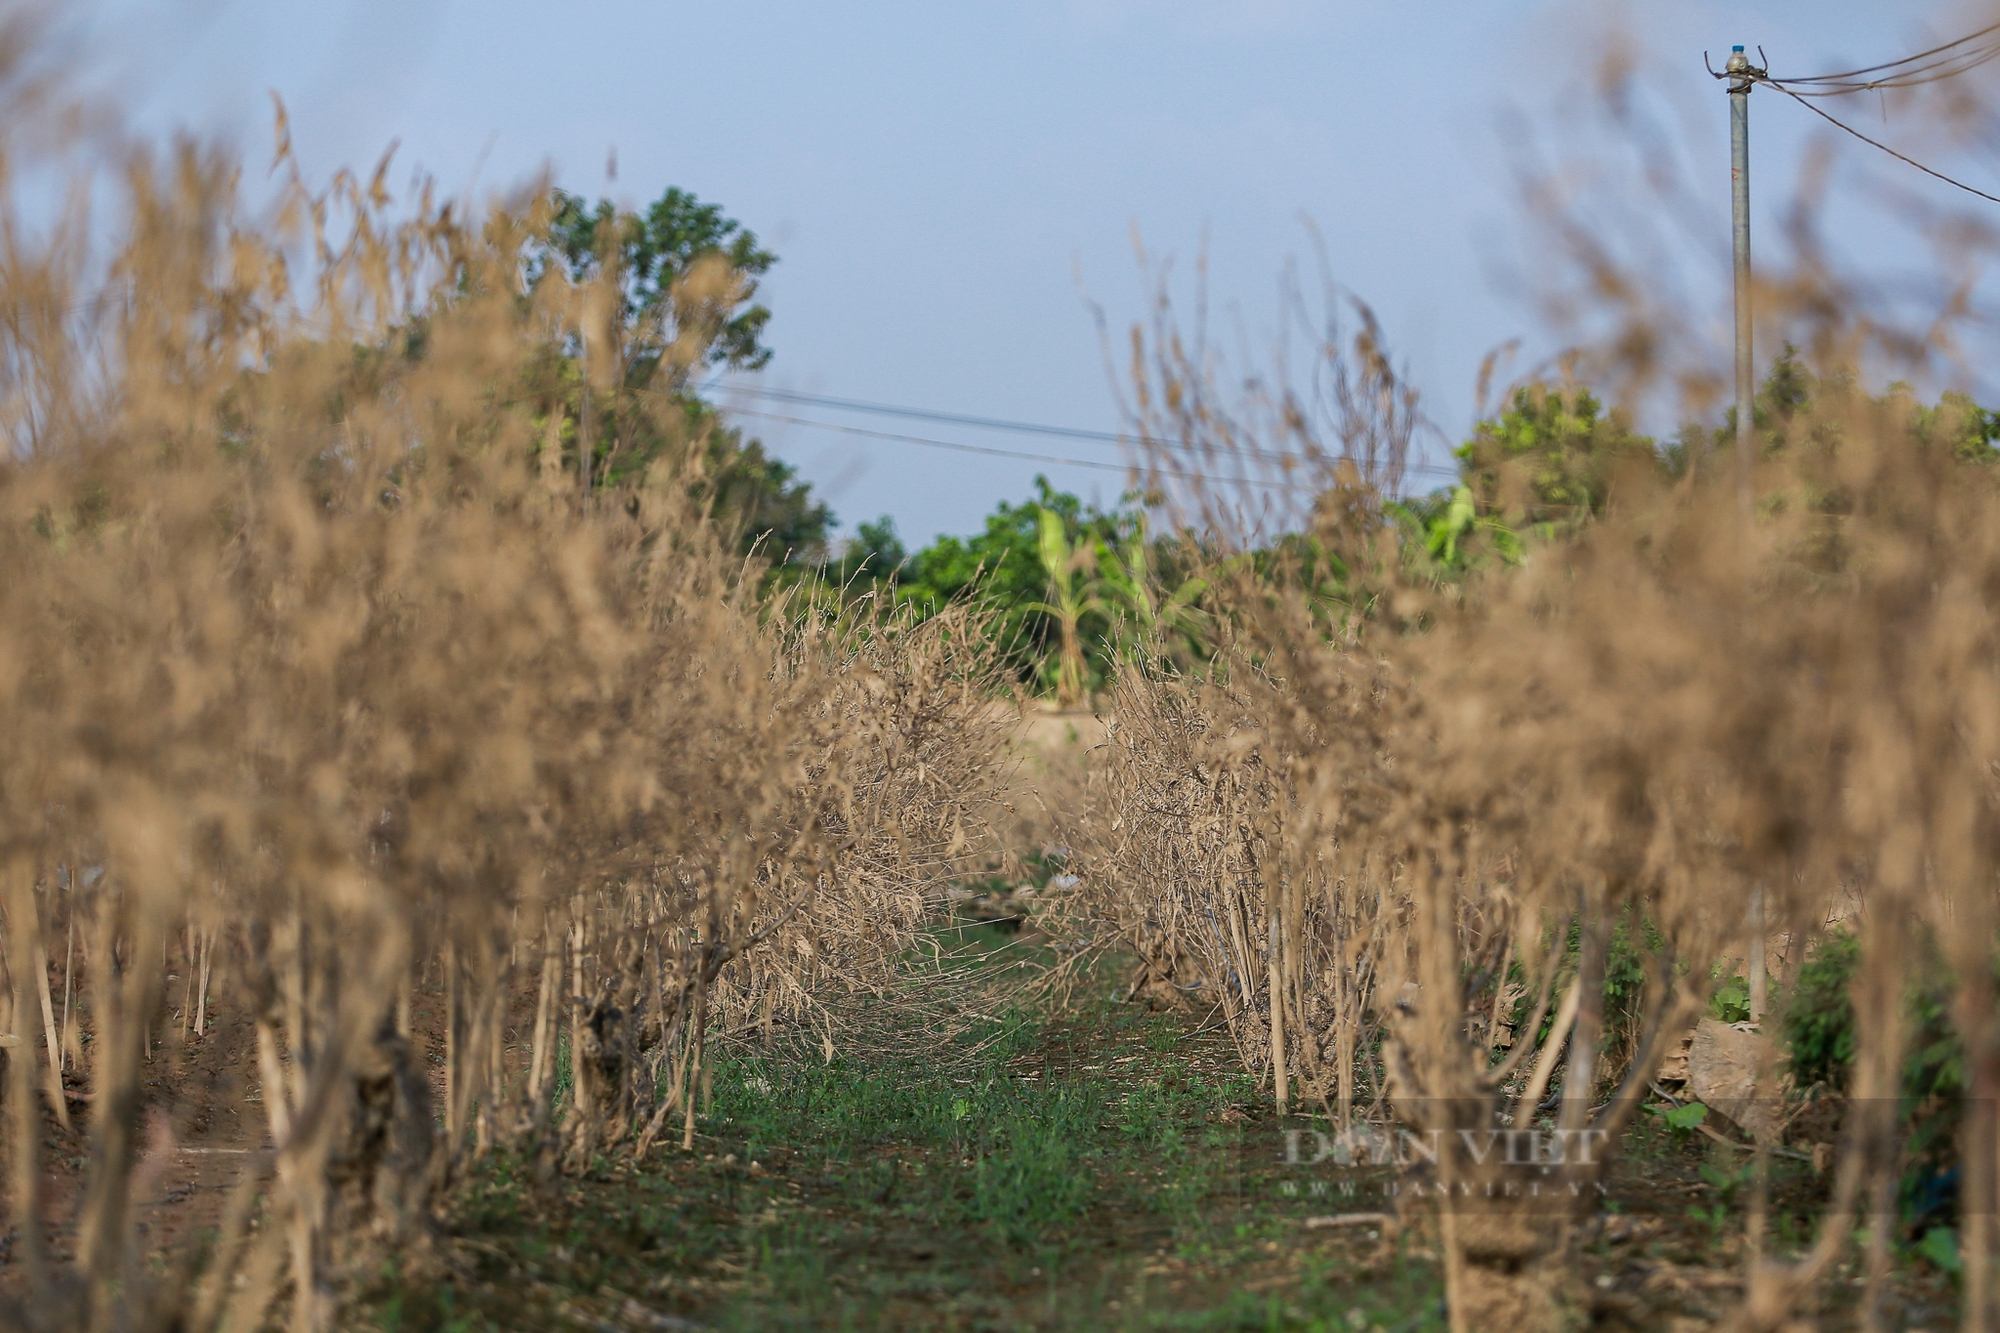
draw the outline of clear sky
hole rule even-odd
[[[1175,266],[1184,299],[1202,253],[1216,324],[1264,347],[1280,324],[1279,281],[1289,258],[1313,264],[1307,218],[1322,235],[1335,278],[1374,306],[1450,443],[1465,436],[1481,357],[1510,338],[1526,338],[1528,363],[1556,345],[1524,282],[1542,242],[1523,220],[1515,168],[1545,147],[1602,151],[1609,132],[1590,90],[1608,34],[1622,34],[1688,168],[1678,282],[1726,338],[1728,185],[1725,99],[1700,68],[1704,47],[1720,60],[1732,40],[1764,45],[1774,65],[1809,74],[1897,57],[1978,25],[1968,7],[1830,0],[1616,5],[1528,0],[1075,0],[680,3],[675,0],[310,0],[73,0],[62,21],[98,79],[149,129],[188,128],[233,139],[253,161],[269,154],[271,89],[285,98],[298,155],[316,180],[344,165],[367,167],[396,139],[401,178],[420,167],[453,191],[518,185],[546,168],[564,188],[640,204],[675,184],[726,207],[781,255],[763,293],[774,312],[768,384],[796,391],[1099,429],[1121,425],[1091,304],[1118,334],[1147,309],[1132,237]],[[1087,496],[1116,497],[1118,476],[756,422],[756,432],[833,503],[845,526],[888,512],[912,546],[939,532],[969,532],[999,499],[1024,497],[1035,471]],[[1778,221],[1816,127],[1806,111],[1766,94],[1755,103],[1759,245],[1782,246]],[[993,446],[1117,461],[1117,448],[789,407],[796,416]],[[1862,268],[1900,263],[1873,222],[1830,223]],[[2000,162],[1963,153],[1945,164],[1987,187],[2000,180]],[[1584,170],[1564,177],[1578,191],[1625,188]],[[1866,191],[1876,167],[1856,162],[1848,190]],[[1894,137],[1887,108],[1870,125]]]

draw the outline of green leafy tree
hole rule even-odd
[[[1045,508],[1038,512],[1038,551],[1048,582],[1050,600],[1030,603],[1030,608],[1054,619],[1059,633],[1057,664],[1057,693],[1059,702],[1069,707],[1081,700],[1087,685],[1088,671],[1080,629],[1083,617],[1107,610],[1090,576],[1098,549],[1105,544],[1097,534],[1085,531],[1074,545],[1070,542],[1063,519],[1053,510]]]
[[[1001,502],[985,519],[982,531],[969,537],[943,536],[912,554],[907,552],[888,519],[863,525],[837,561],[829,561],[819,577],[852,595],[887,590],[898,602],[932,612],[955,600],[979,600],[993,611],[990,627],[1018,680],[1036,689],[1052,689],[1068,702],[1080,699],[1102,684],[1114,657],[1119,594],[1100,583],[1104,552],[1127,549],[1144,522],[1139,510],[1124,506],[1103,511],[1037,477],[1033,497],[1022,503]],[[1064,652],[1066,616],[1072,650]],[[1060,579],[1052,577],[1051,568],[1066,571]]]
[[[1456,450],[1461,478],[1457,486],[1383,505],[1386,516],[1402,529],[1404,558],[1435,580],[1451,580],[1491,565],[1514,565],[1526,558],[1529,540],[1555,540],[1586,525],[1609,504],[1622,469],[1660,470],[1663,459],[1652,440],[1632,432],[1623,418],[1606,412],[1596,396],[1577,386],[1530,385],[1518,388],[1499,415],[1477,423],[1471,438]]]
[[[1403,507],[1421,538],[1421,548],[1433,570],[1445,574],[1462,574],[1485,556],[1496,556],[1507,564],[1518,564],[1525,557],[1525,547],[1519,534],[1503,519],[1489,513],[1481,513],[1472,487],[1461,485],[1447,492],[1439,491],[1426,502]]]
[[[1455,452],[1461,461],[1461,485],[1476,513],[1496,517],[1511,530],[1540,529],[1547,535],[1585,523],[1608,504],[1620,469],[1631,466],[1657,469],[1659,458],[1653,440],[1633,433],[1620,415],[1606,413],[1596,396],[1577,386],[1530,385],[1518,389],[1500,415],[1476,424],[1472,437]],[[1463,519],[1453,519],[1461,531],[1470,531]]]
[[[1815,418],[1805,411],[1828,387],[1851,388],[1851,381],[1844,377],[1827,385],[1800,360],[1797,349],[1789,343],[1784,344],[1752,399],[1753,433],[1760,449],[1769,454],[1794,443],[1837,444],[1836,426],[1830,421]],[[1738,412],[1734,403],[1725,410],[1722,423],[1708,434],[1707,451],[1734,467]],[[1809,439],[1795,441],[1795,424],[1803,421],[1809,426]]]
[[[875,521],[859,523],[855,536],[845,542],[838,558],[827,565],[822,577],[837,589],[866,591],[885,587],[893,588],[908,566],[910,557],[895,528],[892,517],[884,514]]]
[[[730,426],[694,392],[689,379],[700,369],[761,369],[772,357],[763,337],[772,312],[756,299],[760,280],[777,258],[722,208],[672,187],[639,214],[556,190],[544,234],[528,254],[526,277],[530,285],[558,279],[574,284],[609,279],[616,295],[611,308],[584,318],[551,348],[539,395],[544,403],[543,432],[584,491],[618,487],[646,474],[664,457],[684,466],[687,486],[746,553],[754,549],[775,562],[820,559],[835,518],[789,465],[768,456],[761,442]]]
[[[1982,464],[1991,463],[2000,458],[2000,414],[1980,407],[1965,393],[1954,391],[1945,393],[1936,407],[1919,410],[1918,431],[1925,440],[1948,446],[1964,461]]]
[[[1177,647],[1195,647],[1208,626],[1198,601],[1209,585],[1202,577],[1173,578],[1163,574],[1159,543],[1152,539],[1143,512],[1120,544],[1099,540],[1099,582],[1115,615],[1112,634],[1119,652],[1142,657]],[[1166,589],[1168,579],[1177,583],[1169,593]]]
[[[749,229],[686,191],[671,187],[641,214],[621,212],[609,199],[593,204],[558,189],[553,194],[547,241],[531,259],[531,282],[558,265],[574,283],[611,271],[621,293],[621,306],[614,314],[616,330],[624,332],[624,373],[638,388],[650,382],[662,363],[661,352],[682,336],[697,335],[705,351],[690,363],[669,363],[670,373],[682,379],[698,367],[763,368],[773,355],[761,339],[772,313],[755,299],[760,279],[778,260]],[[727,283],[691,281],[704,264],[721,266],[731,279]]]
[[[778,564],[817,561],[825,551],[836,518],[830,506],[814,497],[809,483],[799,480],[794,466],[769,456],[762,442],[722,423],[705,403],[686,406],[687,419],[699,425],[704,474],[689,482],[691,492],[705,501],[710,514],[744,554],[754,550]]]
[[[1788,455],[1796,462],[1821,465],[1790,468],[1788,480],[1760,484],[1755,503],[1764,510],[1791,507],[1824,516],[1829,522],[1791,554],[1801,567],[1825,576],[1839,570],[1848,556],[1839,520],[1865,499],[1850,492],[1835,461],[1852,430],[1908,432],[1926,446],[1949,452],[1964,464],[1985,465],[2000,457],[2000,415],[1983,409],[1962,392],[1946,392],[1934,406],[1921,404],[1908,383],[1893,383],[1879,396],[1863,391],[1854,372],[1840,368],[1816,371],[1804,363],[1794,347],[1786,345],[1771,365],[1753,400],[1753,434],[1760,459]],[[1699,426],[1684,427],[1679,444],[1668,452],[1671,470],[1681,473],[1708,455],[1716,468],[1735,469],[1735,411],[1732,406],[1712,433]]]

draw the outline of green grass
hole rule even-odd
[[[738,1047],[721,1053],[694,1154],[657,1150],[642,1168],[611,1162],[585,1178],[536,1183],[519,1163],[495,1154],[460,1188],[446,1246],[458,1271],[420,1287],[389,1270],[350,1322],[379,1330],[640,1327],[625,1316],[628,1302],[717,1329],[1060,1329],[1207,1330],[1443,1328],[1437,1271],[1427,1258],[1352,1237],[1305,1235],[1289,1220],[1245,1204],[1244,1127],[1224,1117],[1259,1105],[1255,1091],[1216,1047],[1191,1047],[1188,1022],[1117,1003],[1109,977],[1063,1019],[1007,1012],[942,1047],[876,1038],[864,1047],[890,1053],[825,1060]],[[1009,958],[1035,946],[984,928],[954,933],[977,961]]]
[[[1118,1002],[1117,977],[1107,969],[1060,1015],[965,1003],[986,1017],[925,1026],[891,1005],[849,1028],[833,1061],[818,1046],[721,1045],[694,1153],[659,1147],[641,1167],[613,1155],[584,1176],[542,1180],[503,1153],[487,1157],[458,1188],[439,1263],[421,1280],[390,1267],[348,1316],[349,1327],[390,1330],[645,1329],[656,1313],[717,1330],[1308,1330],[1425,1333],[1445,1327],[1435,1243],[1422,1226],[1388,1237],[1356,1227],[1307,1230],[1303,1217],[1378,1204],[1294,1188],[1278,1150],[1284,1128],[1272,1118],[1267,1095],[1239,1072],[1226,1038],[1193,1020]],[[1659,1327],[1670,1311],[1708,1308],[1645,1285],[1655,1266],[1738,1270],[1748,1187],[1745,1160],[1697,1132],[1689,1114],[1641,1116],[1624,1138],[1604,1214],[1635,1213],[1626,1231],[1594,1233],[1579,1257],[1589,1281],[1610,1280],[1633,1314],[1608,1329]],[[1811,1242],[1827,1183],[1805,1163],[1780,1157],[1771,1164],[1770,1242],[1776,1254],[1794,1254]],[[1953,1237],[1941,1230],[1899,1243],[1899,1308],[1927,1321],[1954,1301]],[[1050,961],[1034,936],[981,925],[940,929],[933,938],[948,973]]]
[[[1299,1187],[1277,1151],[1285,1128],[1272,1117],[1266,1092],[1240,1074],[1226,1038],[1194,1020],[1119,1002],[1118,976],[1107,968],[1060,1015],[1012,1010],[967,991],[953,1022],[919,1023],[923,1011],[886,1005],[858,1017],[830,1062],[815,1037],[796,1046],[720,1045],[694,1153],[659,1147],[641,1167],[613,1155],[584,1176],[541,1180],[502,1153],[481,1161],[457,1189],[441,1260],[408,1277],[392,1265],[348,1315],[349,1327],[379,1330],[636,1330],[663,1314],[714,1330],[1308,1330],[1425,1333],[1445,1327],[1435,1243],[1422,1225],[1389,1237],[1357,1227],[1307,1230],[1304,1217],[1380,1204]],[[1591,1232],[1578,1257],[1590,1292],[1612,1283],[1607,1330],[1659,1327],[1677,1310],[1710,1317],[1709,1297],[1648,1285],[1651,1272],[1678,1269],[1739,1270],[1750,1183],[1745,1158],[1697,1132],[1693,1111],[1640,1116],[1624,1137],[1603,1213],[1631,1225]],[[1955,1235],[1940,1228],[1899,1239],[1896,1309],[1929,1327],[1955,1302]],[[990,969],[1054,959],[1031,932],[965,924],[935,931],[928,966],[975,980]],[[1769,1246],[1792,1255],[1812,1243],[1827,1184],[1807,1163],[1781,1157],[1770,1163]],[[1835,1329],[1853,1308],[1836,1302],[1826,1313]]]

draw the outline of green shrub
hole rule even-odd
[[[1846,1091],[1858,1042],[1850,987],[1862,961],[1859,942],[1847,931],[1833,933],[1817,944],[1802,967],[1782,1005],[1784,1035],[1794,1080],[1801,1088],[1822,1084],[1835,1091]],[[1934,949],[1927,946],[1919,951],[1920,961],[1906,995],[1907,1019],[1912,1029],[1900,1087],[1906,1111],[1941,1100],[1955,1105],[1964,1085],[1963,1052],[1947,1012],[1954,983]]]
[[[1904,1169],[1898,1188],[1899,1206],[1906,1217],[1933,1212],[1956,1188],[1957,1134],[1965,1080],[1964,1050],[1948,1014],[1954,981],[1934,949],[1927,945],[1918,952],[1918,963],[1905,1000],[1910,1031],[1900,1082],[1899,1115],[1904,1135]],[[1850,932],[1840,931],[1820,940],[1800,970],[1782,1007],[1784,1035],[1795,1084],[1805,1089],[1820,1085],[1840,1093],[1848,1088],[1858,1043],[1851,987],[1861,965],[1861,946]]]
[[[1843,1090],[1856,1052],[1855,1018],[1849,990],[1860,959],[1859,941],[1843,930],[1827,937],[1814,948],[1793,982],[1784,1011],[1784,1030],[1793,1077],[1800,1086],[1820,1084]]]

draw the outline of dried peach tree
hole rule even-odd
[[[672,399],[632,398],[689,446],[620,484],[579,485],[546,367],[614,303],[597,286],[523,276],[545,209],[534,195],[477,216],[422,196],[398,210],[376,176],[313,193],[293,179],[268,217],[245,218],[231,160],[183,145],[119,150],[122,238],[107,262],[93,259],[80,215],[43,242],[11,211],[0,232],[0,851],[8,1223],[15,1237],[3,1319],[20,1328],[327,1327],[354,1266],[387,1240],[420,1250],[442,1196],[468,1157],[504,1145],[552,1170],[693,1135],[705,1040],[728,1026],[792,1024],[832,1040],[821,997],[882,986],[950,873],[979,851],[998,744],[981,635],[956,612],[927,624],[773,607],[689,497],[703,448]],[[154,1160],[190,1139],[249,1150],[211,1246],[153,1256],[134,1215]],[[720,259],[695,265],[674,291],[675,325],[651,331],[663,359],[698,364],[739,279]],[[10,32],[5,85],[23,124],[45,121],[25,37]],[[87,1143],[80,1179],[57,1175],[43,1140],[75,1124]]]
[[[1566,1328],[1586,1310],[1573,1250],[1615,1151],[1671,1046],[1705,1007],[1714,977],[1759,929],[1806,942],[1839,910],[1851,912],[1864,959],[1854,986],[1859,1052],[1824,1220],[1801,1254],[1775,1256],[1753,1206],[1741,1328],[1778,1328],[1804,1310],[1862,1228],[1873,1299],[1886,1272],[1898,1154],[1895,1120],[1911,960],[1926,939],[1944,960],[1968,1083],[1961,1137],[1967,1326],[1990,1326],[2000,1032],[1994,997],[2000,752],[2000,475],[1956,444],[1978,430],[1962,401],[1925,411],[1905,389],[1871,397],[1853,376],[1828,374],[1790,416],[1765,422],[1747,475],[1728,452],[1697,450],[1678,467],[1646,448],[1601,459],[1602,504],[1555,539],[1493,544],[1485,570],[1442,579],[1438,545],[1396,511],[1382,458],[1408,445],[1414,408],[1365,318],[1360,338],[1321,337],[1314,379],[1336,393],[1290,396],[1263,379],[1225,394],[1218,356],[1180,333],[1165,300],[1157,327],[1133,333],[1134,413],[1166,493],[1176,472],[1283,481],[1314,504],[1287,512],[1258,499],[1278,488],[1210,488],[1189,506],[1189,540],[1214,554],[1207,658],[1129,662],[1083,842],[1088,903],[1140,958],[1140,986],[1218,1012],[1281,1112],[1325,1113],[1337,1133],[1369,1117],[1400,1122],[1425,1142],[1474,1143],[1494,1127],[1535,1128],[1556,1189],[1512,1196],[1503,1154],[1442,1153],[1432,1167],[1454,1329]],[[1835,369],[1923,351],[1859,317],[1824,272],[1806,264],[1765,293],[1766,312],[1801,329],[1818,363]],[[1657,358],[1690,328],[1671,328],[1591,250],[1590,279],[1619,322],[1589,371],[1632,395],[1678,383],[1700,409],[1700,375]],[[1604,969],[1619,930],[1643,935],[1644,995],[1618,1031],[1607,1027]],[[1490,465],[1494,513],[1533,485],[1538,456]]]

